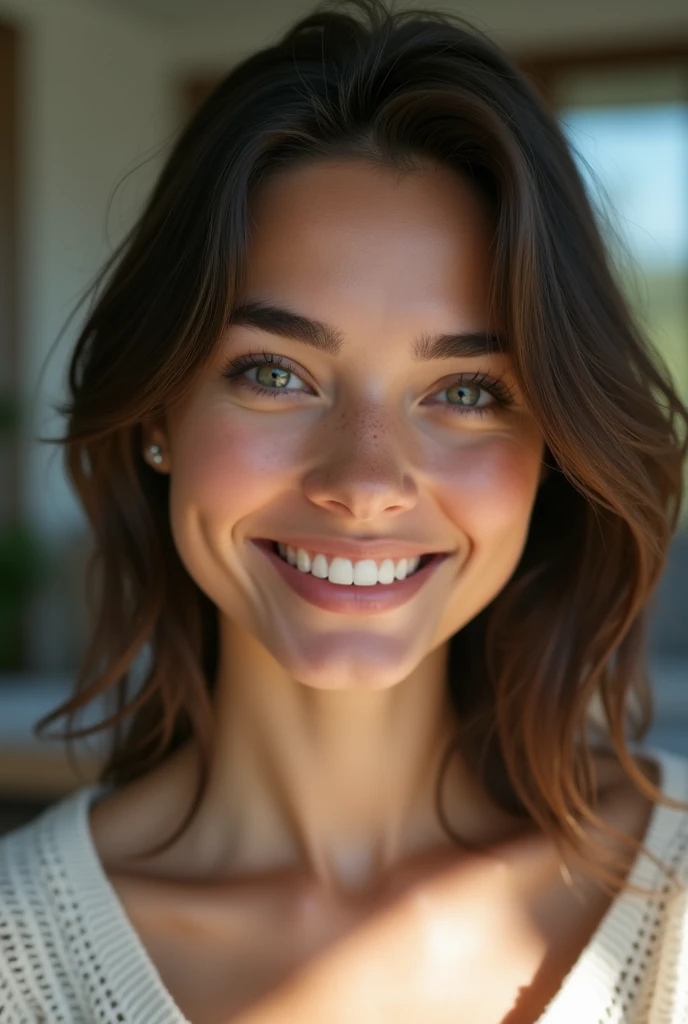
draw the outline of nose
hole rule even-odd
[[[304,479],[304,492],[308,499],[315,504],[343,517],[361,521],[373,520],[382,514],[399,513],[411,509],[418,500],[417,487],[413,477],[408,471],[408,460],[392,426],[384,423],[378,415],[361,414],[347,417],[327,430],[319,439],[319,458]]]

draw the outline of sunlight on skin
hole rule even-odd
[[[457,1005],[478,1018],[509,1012],[515,991],[530,984],[542,961],[546,941],[527,894],[558,876],[556,859],[499,867],[484,857],[464,859],[437,820],[434,797],[439,757],[456,726],[445,683],[449,639],[500,593],[520,562],[543,469],[544,436],[521,396],[507,353],[417,360],[412,346],[427,335],[500,330],[488,320],[490,218],[477,193],[453,171],[432,164],[400,180],[363,162],[308,166],[266,182],[253,198],[248,272],[243,300],[268,302],[330,325],[342,340],[337,355],[245,324],[230,326],[182,402],[145,428],[144,444],[159,443],[165,458],[156,471],[170,474],[170,525],[185,570],[219,608],[220,644],[209,787],[189,828],[169,849],[132,869],[126,858],[171,833],[190,797],[198,768],[193,743],[93,810],[91,826],[117,885],[169,989],[187,1015],[220,1022],[232,1006],[243,1024],[273,1024],[278,1020],[372,1020],[379,1012],[398,1023],[455,1021]],[[324,610],[298,596],[251,538],[288,539],[300,535],[327,539],[373,537],[451,553],[415,595],[393,611],[357,616]],[[509,845],[516,826],[480,788],[458,753],[446,775],[443,796],[452,827],[472,841]],[[290,395],[256,394],[256,369],[229,380],[227,360],[262,352],[288,361]],[[490,407],[484,415],[457,409],[462,378],[468,379],[462,400]],[[509,387],[511,403],[501,403],[486,381]],[[475,984],[486,969],[499,972],[500,983]],[[455,879],[459,862],[476,874]],[[476,372],[486,376],[479,388],[469,387]]]
[[[348,1024],[352,1021],[394,1020],[396,1024],[414,1024],[421,1019],[429,1024],[457,1024],[456,1007],[461,1006],[463,1020],[502,1020],[513,1004],[513,992],[530,984],[533,975],[532,950],[537,947],[544,956],[545,941],[533,926],[521,953],[513,951],[508,960],[495,959],[496,936],[513,926],[523,938],[523,926],[515,913],[511,922],[503,909],[514,906],[511,878],[504,865],[471,867],[459,904],[450,882],[430,895],[427,891],[401,899],[314,957],[284,984],[234,1018],[237,1024],[273,1024],[282,1019]],[[485,976],[486,985],[476,985],[476,979]]]
[[[501,593],[521,559],[539,486],[545,475],[543,434],[520,394],[508,354],[496,353],[419,361],[412,356],[414,342],[425,335],[500,330],[488,320],[490,221],[479,197],[455,172],[433,165],[401,179],[361,162],[300,167],[265,183],[254,197],[245,301],[256,299],[330,325],[342,341],[337,355],[247,324],[229,327],[183,401],[145,429],[144,444],[159,443],[165,456],[156,471],[170,474],[170,523],[175,544],[187,572],[218,607],[220,644],[209,784],[190,827],[167,850],[141,863],[130,858],[173,832],[194,795],[199,753],[189,742],[147,774],[100,803],[90,813],[95,847],[170,992],[187,1017],[209,1024],[269,1024],[393,1020],[398,1024],[498,1023],[517,1005],[523,1024],[553,994],[605,909],[606,897],[581,906],[561,880],[559,859],[548,840],[494,806],[457,751],[444,780],[443,803],[454,832],[489,848],[482,855],[457,848],[438,820],[434,803],[439,759],[456,726],[446,681],[449,639]],[[252,538],[288,540],[296,535],[335,539],[373,537],[451,554],[404,605],[376,614],[340,614],[306,601]],[[256,369],[228,379],[228,360],[263,352],[288,360],[289,395],[255,394]],[[508,383],[513,404],[495,404],[484,416],[457,411],[458,385],[478,372]],[[648,809],[629,797],[618,822],[638,836]],[[481,388],[463,393],[490,404],[490,394]]]
[[[509,373],[510,359],[501,355],[415,365],[409,354],[411,340],[426,331],[486,328],[487,238],[481,208],[460,181],[443,169],[391,189],[388,175],[356,165],[301,170],[269,184],[253,210],[256,220],[246,292],[336,325],[346,338],[341,356],[333,357],[288,340],[239,326],[229,329],[214,364],[182,409],[170,417],[171,511],[175,540],[189,571],[224,612],[227,651],[236,644],[232,623],[255,635],[287,674],[316,690],[392,686],[406,677],[426,654],[477,614],[506,584],[522,552],[536,491],[543,447],[541,432],[522,405],[483,417],[461,416],[444,406],[409,407],[450,382],[447,377],[484,371],[501,377]],[[294,600],[244,542],[246,537],[311,532],[336,536],[359,534],[416,539],[456,555],[419,600],[387,616],[356,623]],[[290,359],[325,396],[261,398],[217,375],[225,358],[261,347]]]
[[[410,851],[443,839],[430,803],[436,759],[452,723],[445,682],[447,641],[501,591],[520,561],[541,476],[544,438],[518,392],[507,354],[415,361],[412,343],[426,333],[497,330],[487,319],[489,219],[478,195],[452,171],[432,165],[397,182],[389,172],[358,162],[301,167],[266,183],[254,198],[247,295],[331,324],[343,340],[337,356],[247,326],[231,326],[185,400],[149,430],[148,441],[160,444],[166,456],[160,471],[171,473],[170,512],[174,539],[186,569],[220,609],[221,652],[216,705],[218,742],[212,753],[212,783],[186,850],[186,866],[198,860],[198,845],[216,848],[215,871],[237,873],[257,863],[301,866],[326,886],[366,885]],[[451,552],[416,596],[394,611],[360,617],[327,612],[297,597],[249,538],[288,538],[298,533],[323,537],[369,536],[419,542],[425,550]],[[263,349],[290,361],[292,394],[264,397],[222,375],[228,359]],[[505,817],[457,771],[453,784],[456,827],[499,832]],[[506,407],[481,388],[470,397],[491,407],[486,416],[455,411],[446,390],[477,371],[510,382],[514,403]],[[341,870],[345,855],[363,865],[358,879]]]

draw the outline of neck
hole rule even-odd
[[[209,786],[192,826],[197,848],[205,850],[205,869],[221,877],[257,870],[298,871],[325,890],[364,890],[375,886],[389,871],[420,852],[453,846],[436,817],[435,792],[441,758],[455,730],[455,717],[448,698],[446,682],[447,644],[437,648],[405,679],[391,687],[375,690],[328,690],[305,685],[288,676],[251,635],[228,623],[223,634],[214,701],[215,742],[211,752]],[[446,775],[443,793],[453,829],[478,842],[493,830],[497,836],[506,819],[473,783],[457,752]],[[192,747],[183,761],[187,773],[196,762]]]

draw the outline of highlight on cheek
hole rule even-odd
[[[235,387],[247,389],[260,397],[278,398],[289,401],[302,394],[313,395],[314,391],[306,383],[306,390],[289,386],[293,379],[304,381],[302,375],[290,362],[280,355],[263,351],[259,353],[249,353],[228,359],[220,373]],[[451,383],[433,394],[468,395],[469,400],[475,399],[475,404],[462,405],[451,399],[435,401],[430,403],[454,414],[473,416],[492,416],[514,404],[513,389],[504,379],[479,372],[455,375]],[[263,375],[263,381],[272,380],[276,386],[267,386],[254,379],[248,378],[247,374],[254,369],[258,371],[267,366],[272,367],[270,375]],[[478,405],[482,393],[491,397],[491,401]]]

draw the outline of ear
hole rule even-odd
[[[155,470],[165,473],[169,472],[171,468],[171,456],[166,422],[164,416],[142,422],[141,427],[141,454],[145,462]]]

